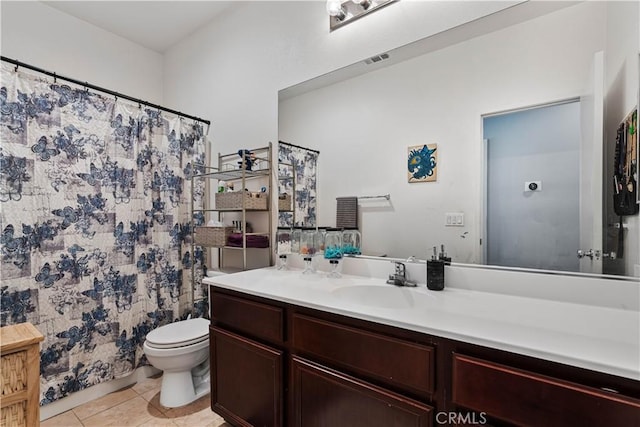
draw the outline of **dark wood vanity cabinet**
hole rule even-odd
[[[285,364],[284,337],[284,308],[241,297],[211,291],[212,324],[210,328],[211,408],[233,425],[271,427],[284,426],[284,370]]]
[[[211,341],[211,367],[212,409],[234,425],[244,426],[349,427],[458,425],[465,424],[547,426],[589,425],[640,426],[640,381],[623,378],[502,351],[260,298],[212,286],[210,294],[212,311]]]

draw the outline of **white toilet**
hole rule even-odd
[[[144,352],[149,362],[155,367],[163,371],[160,399],[160,403],[166,407],[177,407],[185,405],[209,393],[210,388],[209,371],[209,320],[202,318],[196,318],[176,322],[159,327],[147,334],[143,347]]]

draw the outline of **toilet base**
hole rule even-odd
[[[183,372],[164,372],[163,375],[160,394],[160,403],[162,406],[172,408],[186,405],[209,393],[210,391],[210,384],[208,370],[201,365],[192,370]],[[206,369],[206,374],[202,370]],[[208,365],[208,361],[204,362]]]

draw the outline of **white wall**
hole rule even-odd
[[[39,2],[33,1],[2,1],[0,5],[1,23],[1,42],[0,47],[2,55],[69,77],[107,88],[139,99],[163,105],[162,55]]]
[[[638,103],[638,55],[640,51],[639,36],[639,2],[607,2],[607,34],[605,60],[605,117],[604,128],[606,144],[605,184],[605,202],[608,209],[604,216],[605,222],[604,236],[609,235],[607,251],[616,251],[618,231],[608,225],[618,223],[618,218],[613,211],[611,178],[613,174],[613,165],[616,131],[620,123]],[[640,215],[624,217],[627,228],[624,258],[613,262],[605,260],[604,269],[619,273],[640,276]]]
[[[391,204],[361,202],[364,252],[424,258],[429,247],[445,243],[449,254],[455,261],[476,263],[480,261],[481,157],[482,138],[481,115],[579,96],[585,84],[594,52],[604,49],[605,4],[588,2],[578,5],[349,80],[284,101],[280,104],[280,137],[285,141],[321,150],[319,169],[319,224],[333,224],[335,220],[335,200],[336,196],[391,194]],[[407,183],[406,168],[407,146],[438,142],[439,166],[437,183]],[[465,227],[444,227],[445,212],[465,212]]]
[[[192,36],[170,49],[165,56],[165,103],[212,121],[211,135],[216,151],[231,152],[243,147],[262,146],[268,141],[277,142],[278,90],[279,90],[446,29],[508,7],[519,1],[469,2],[450,1],[444,2],[403,1],[390,5],[363,19],[330,33],[324,1],[257,1],[247,2],[229,10]]]

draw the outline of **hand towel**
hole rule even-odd
[[[358,197],[337,197],[336,227],[343,228],[358,228]]]

